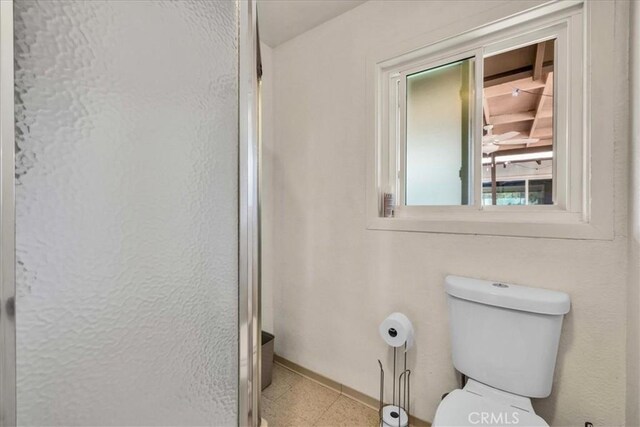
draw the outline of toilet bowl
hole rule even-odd
[[[442,401],[438,407],[432,426],[439,427],[489,426],[549,427],[541,416],[536,415],[532,407],[530,399],[493,388],[470,379],[464,388],[452,391]]]
[[[549,426],[546,422],[534,412],[530,398],[547,398],[551,391],[563,318],[570,308],[570,300],[568,294],[549,290],[448,275],[445,282],[449,312],[452,357],[454,367],[469,379],[464,388],[452,391],[439,403],[432,427],[462,426]]]

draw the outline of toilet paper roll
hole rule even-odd
[[[414,343],[414,330],[411,322],[405,314],[397,312],[390,315],[380,324],[379,329],[380,335],[387,344],[394,347],[400,347],[407,343],[407,349],[412,347]]]

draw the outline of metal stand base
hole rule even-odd
[[[380,427],[406,427],[409,425],[410,397],[410,378],[411,372],[407,367],[407,346],[405,343],[404,350],[404,361],[403,370],[397,378],[397,390],[396,387],[396,374],[397,348],[393,348],[393,375],[392,382],[393,388],[392,405],[385,405],[384,401],[385,375],[381,361],[378,360],[380,371],[380,388],[379,411]]]
[[[407,412],[402,408],[397,406],[391,405],[387,405],[382,408],[382,418],[380,423],[380,427],[408,427],[409,422],[409,418]]]

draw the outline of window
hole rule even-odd
[[[524,167],[550,176],[553,188],[554,126],[554,109],[566,107],[554,103],[555,45],[562,33],[559,28],[552,28],[512,40],[497,47],[489,44],[455,55],[431,61],[428,56],[407,63],[390,74],[389,96],[392,100],[388,119],[395,122],[390,127],[394,133],[388,138],[389,150],[398,152],[399,160],[391,172],[392,181],[388,187],[387,200],[396,200],[394,209],[385,215],[411,215],[411,207],[420,206],[494,206],[529,205],[529,203],[498,203],[496,182],[504,175],[511,175]],[[546,205],[565,204],[564,194],[555,194],[552,188],[550,196],[540,200]],[[473,169],[482,171],[480,179],[474,180]],[[492,197],[484,197],[487,187]],[[474,145],[479,146],[479,153],[474,153]]]
[[[611,231],[593,228],[599,217],[594,215],[591,188],[594,154],[605,149],[605,145],[591,146],[585,114],[593,114],[594,106],[585,107],[585,82],[591,83],[586,71],[585,58],[595,58],[584,40],[585,28],[584,9],[606,7],[576,2],[556,2],[438,41],[419,42],[383,53],[369,61],[371,89],[369,100],[373,106],[372,147],[368,197],[369,227],[380,229],[581,238],[609,235]],[[603,160],[610,154],[603,152]]]

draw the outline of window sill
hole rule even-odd
[[[476,212],[473,218],[466,216],[462,219],[458,216],[433,215],[428,218],[404,217],[385,218],[381,217],[368,218],[367,229],[376,230],[457,234],[544,238],[550,238],[592,240],[613,240],[613,234],[612,227],[602,226],[580,220],[580,214],[563,213],[564,217],[555,215],[544,221],[533,221],[514,218],[513,213],[509,213],[509,222],[498,212]]]

